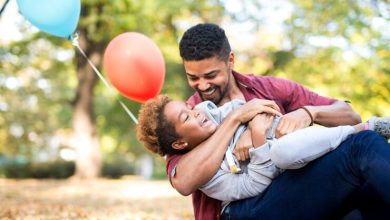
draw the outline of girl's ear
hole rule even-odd
[[[177,150],[182,150],[186,149],[186,148],[188,145],[188,143],[184,141],[180,140],[178,140],[172,143],[172,148],[176,149]]]

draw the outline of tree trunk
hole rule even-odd
[[[78,83],[75,98],[72,103],[73,109],[72,128],[73,126],[73,146],[76,151],[76,169],[74,177],[86,179],[95,178],[100,175],[102,161],[101,157],[100,146],[96,129],[95,118],[93,112],[93,102],[94,94],[93,90],[98,78],[85,58],[77,51],[77,73]],[[102,45],[93,45],[86,37],[86,32],[83,30],[79,30],[79,44],[86,54],[97,67],[101,64],[103,48]]]

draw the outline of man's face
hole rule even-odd
[[[214,133],[217,127],[206,115],[203,111],[193,109],[185,103],[180,101],[171,101],[165,106],[164,110],[164,114],[167,120],[174,125],[176,131],[181,138],[182,136],[181,141],[188,143],[185,147],[186,150],[190,150],[199,144],[210,136]]]
[[[213,102],[218,105],[221,101],[228,93],[232,83],[231,69],[233,63],[232,54],[227,62],[219,60],[217,57],[214,57],[198,61],[184,61],[184,67],[186,71],[187,77],[188,82],[191,87],[198,92],[203,100],[209,100]]]

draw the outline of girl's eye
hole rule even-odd
[[[184,123],[185,122],[189,119],[189,115],[187,114],[185,117]]]

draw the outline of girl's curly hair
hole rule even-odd
[[[183,152],[172,148],[172,143],[180,138],[176,131],[174,126],[167,120],[164,114],[164,108],[172,99],[165,95],[160,95],[149,100],[141,106],[141,108],[139,111],[139,122],[137,126],[137,139],[143,143],[145,148],[153,152],[162,156],[168,154],[172,154],[181,153]]]

